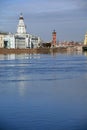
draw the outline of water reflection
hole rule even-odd
[[[40,58],[40,54],[30,54],[24,53],[26,54],[6,54],[2,55],[4,54],[0,54],[0,60],[8,60],[21,59],[30,59],[34,58],[35,59],[39,59]],[[49,55],[55,56],[59,54],[60,56],[60,54],[64,54],[67,55],[65,54],[70,55],[78,55],[81,54],[79,55],[85,54],[83,55],[87,56],[87,51],[84,52],[80,51],[71,51],[61,52],[57,53],[59,52],[54,52],[52,51]]]
[[[86,57],[87,55],[87,51],[84,51],[83,53]]]
[[[9,60],[22,59],[30,59],[34,58],[35,59],[39,59],[40,58],[40,54],[5,54],[7,55],[3,54],[5,55],[0,55],[0,60]]]

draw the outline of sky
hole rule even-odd
[[[27,28],[26,28],[28,33],[31,34],[38,36],[40,36],[43,41],[51,41],[52,37],[52,31],[55,29],[57,33],[57,41],[82,41],[84,40],[84,36],[87,31],[87,0],[0,0],[0,31],[16,33],[20,14],[21,12],[23,15],[25,24]]]

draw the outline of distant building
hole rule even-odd
[[[22,35],[26,35],[26,27],[24,23],[24,19],[22,15],[22,13],[19,18],[19,21],[17,29],[17,34]]]
[[[17,28],[17,33],[15,35],[15,48],[35,48],[39,47],[40,42],[41,42],[40,38],[29,34],[26,32],[26,27],[24,23],[24,19],[22,15],[22,13],[19,18],[19,22]]]
[[[4,41],[4,48],[9,48],[7,49],[14,48],[15,48],[15,36],[13,34],[9,34],[5,36]]]
[[[40,41],[41,43],[40,37],[35,37],[37,36],[30,35],[30,37],[29,41],[30,39],[29,44],[29,48],[38,48],[40,45]]]
[[[7,49],[14,48],[21,48],[19,49],[23,48],[21,49],[28,48],[35,48],[39,47],[39,46],[41,42],[41,41],[40,37],[35,36],[27,33],[26,31],[26,27],[24,21],[23,15],[21,13],[19,19],[19,20],[17,28],[17,32],[14,34],[8,33],[10,34],[4,33],[0,33],[0,48],[9,48]]]
[[[7,34],[7,33],[0,32],[0,48],[4,48],[4,39]]]
[[[56,40],[56,32],[55,29],[52,33],[52,47],[55,47],[57,43]]]
[[[87,33],[85,34],[84,45],[87,45]]]
[[[29,38],[29,35],[26,33],[26,28],[24,23],[24,19],[21,13],[20,17],[19,17],[19,22],[17,27],[17,33],[15,34],[15,48],[26,48],[28,44],[28,43],[26,43],[26,38]],[[28,41],[27,42],[28,42]]]

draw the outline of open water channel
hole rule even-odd
[[[26,54],[14,55],[16,54],[8,55],[0,55],[0,130],[87,130],[87,56],[85,53],[59,54],[61,53],[53,55],[51,54],[34,54],[32,55]]]

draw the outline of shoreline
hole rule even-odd
[[[27,48],[23,49],[17,48],[18,49],[13,48],[15,49],[9,48],[11,49],[5,48],[0,48],[0,54],[23,54],[21,53],[25,54],[23,53],[30,54],[44,54],[59,53],[74,52],[78,52],[79,51],[80,52],[87,51],[87,46],[67,46],[65,47],[60,47],[48,48],[46,47],[42,48],[44,47],[38,48],[31,48],[33,49]]]
[[[61,53],[66,52],[67,52],[67,48],[63,47],[58,47],[60,48],[38,48],[28,49],[30,48],[24,49],[10,49],[0,48],[0,54],[19,54],[23,53],[34,54],[32,53],[41,54],[45,54],[54,53],[63,52]]]

